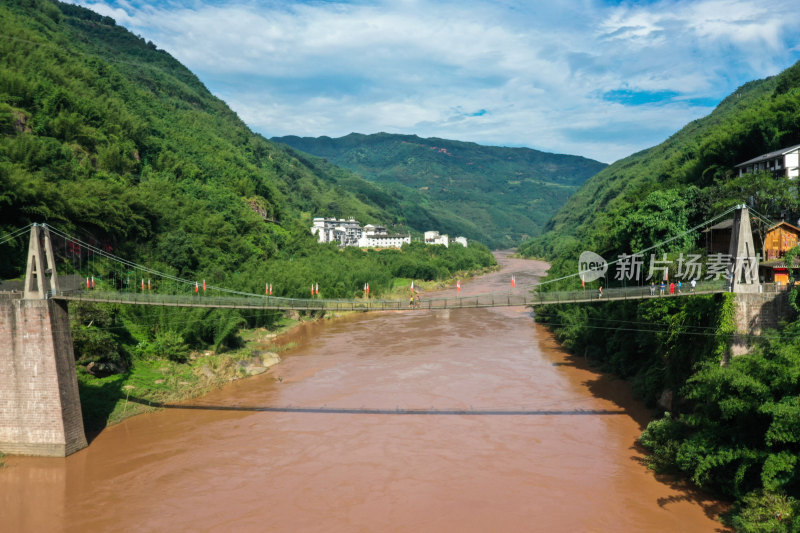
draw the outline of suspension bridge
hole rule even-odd
[[[217,286],[198,281],[183,278],[113,255],[110,247],[77,238],[53,227],[35,224],[0,237],[0,247],[14,239],[29,238],[26,271],[21,290],[0,293],[0,451],[5,453],[52,456],[66,456],[87,446],[82,419],[68,311],[70,302],[84,302],[155,306],[322,311],[394,311],[572,304],[655,298],[686,297],[730,291],[737,293],[737,324],[745,337],[761,310],[774,299],[773,288],[758,282],[758,258],[753,244],[749,210],[744,206],[736,206],[685,232],[625,258],[631,264],[641,260],[645,254],[709,225],[719,218],[733,214],[729,253],[730,263],[718,276],[670,294],[659,288],[657,295],[652,287],[631,286],[598,290],[546,290],[556,283],[567,285],[599,278],[597,265],[560,278],[485,294],[461,296],[460,292],[418,300],[293,298],[272,295],[269,283],[265,287],[265,294],[254,294]],[[87,265],[89,270],[99,265],[107,272],[120,272],[104,279],[87,272]],[[620,266],[621,258],[603,265],[603,274],[611,264]]]
[[[592,271],[582,271],[560,278],[522,286],[510,286],[502,291],[462,296],[460,290],[418,299],[386,299],[365,297],[346,299],[321,298],[317,295],[310,298],[274,297],[270,284],[265,283],[265,294],[255,294],[176,276],[112,254],[106,246],[75,237],[51,226],[34,224],[11,234],[0,242],[29,235],[29,250],[23,289],[20,296],[25,299],[52,299],[62,301],[177,307],[317,311],[376,311],[528,306],[644,299],[658,297],[677,297],[724,292],[753,292],[757,285],[758,262],[753,245],[747,209],[740,207],[728,210],[679,235],[674,236],[628,257],[641,258],[649,251],[666,246],[675,240],[698,230],[731,213],[738,213],[736,235],[732,236],[730,249],[731,267],[726,273],[719,272],[716,279],[700,280],[694,288],[664,294],[661,290],[655,295],[648,286],[605,287],[602,292],[595,290],[549,290],[548,285],[573,278],[577,281]],[[100,276],[101,267],[104,272],[116,272],[113,276]],[[71,273],[70,283],[65,282],[64,273]],[[760,290],[772,290],[771,286],[759,286]],[[606,266],[614,266],[618,261],[609,261]],[[59,275],[59,262],[63,272]]]

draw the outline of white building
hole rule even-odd
[[[459,236],[455,238],[454,241],[455,242],[460,244],[466,248],[468,246],[468,242],[466,238],[462,236]]]
[[[404,243],[410,243],[411,239],[410,235],[404,235],[383,233],[385,234],[363,234],[358,242],[358,246],[364,248],[401,248]]]
[[[405,243],[411,243],[410,235],[390,235],[387,231],[385,227],[368,224],[364,228],[363,233],[358,242],[358,246],[362,248],[400,248]]]
[[[434,244],[444,245],[445,247],[449,247],[449,236],[446,234],[442,235],[437,231],[425,231],[424,234],[424,242],[429,245]]]
[[[363,232],[359,222],[352,218],[348,220],[343,219],[327,218],[318,217],[313,219],[313,225],[311,228],[311,233],[318,236],[319,243],[330,243],[335,242],[342,246],[357,246]]]
[[[757,157],[739,164],[734,167],[738,169],[738,175],[768,171],[772,172],[775,177],[786,177],[790,179],[794,179],[800,176],[800,145],[795,145],[783,149],[761,155]]]
[[[363,235],[387,235],[388,233],[387,229],[382,226],[376,226],[371,224],[367,224],[363,229]]]

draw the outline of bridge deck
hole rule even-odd
[[[422,298],[420,305],[412,305],[405,300],[361,299],[297,299],[265,296],[261,297],[230,296],[182,295],[107,292],[86,290],[76,291],[64,291],[51,295],[54,299],[89,302],[178,307],[284,310],[372,311],[438,309],[525,306],[583,303],[660,298],[680,297],[725,292],[724,282],[705,282],[700,284],[695,291],[685,290],[681,293],[660,295],[651,295],[648,287],[639,287],[607,289],[601,298],[596,290],[539,292],[520,289],[497,293],[437,298]]]

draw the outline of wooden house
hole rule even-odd
[[[767,229],[764,241],[762,256],[763,260],[761,271],[762,277],[765,281],[786,284],[789,280],[789,267],[783,259],[787,251],[797,246],[800,239],[800,228],[783,221]],[[792,268],[797,267],[792,264]]]
[[[800,228],[783,221],[767,229],[764,241],[763,252],[763,258],[767,261],[775,259],[782,258],[788,250],[797,246],[800,235]]]

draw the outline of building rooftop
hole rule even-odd
[[[744,166],[751,164],[769,160],[779,156],[800,149],[800,144],[796,145],[768,153],[760,155],[754,158],[738,164],[734,166],[736,168]]]
[[[800,233],[800,228],[797,227],[785,221],[781,221],[768,228],[767,232],[768,231],[770,231],[779,227],[780,226],[787,226],[795,231],[795,232]]]
[[[728,229],[732,228],[733,222],[733,218],[724,220],[714,225],[702,230],[702,232],[706,232],[719,230]]]

